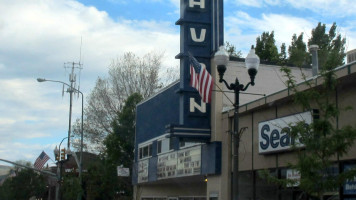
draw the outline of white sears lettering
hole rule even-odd
[[[205,113],[206,113],[206,102],[205,104],[202,100],[201,103],[201,105],[200,105],[196,103],[194,98],[190,98],[190,112],[192,112],[192,114],[195,110],[195,108],[199,110],[200,112]]]
[[[203,42],[205,39],[206,33],[206,29],[201,29],[200,36],[198,39],[197,36],[195,28],[190,28],[190,31],[192,39],[194,42]]]
[[[201,9],[204,9],[205,7],[205,0],[195,1],[193,0],[189,0],[189,7],[191,7],[191,8],[195,6],[196,5],[200,6]]]

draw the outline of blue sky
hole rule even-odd
[[[81,74],[80,88],[86,97],[93,87],[98,76],[106,77],[110,62],[125,52],[131,51],[141,56],[152,51],[164,52],[163,67],[178,67],[179,63],[174,57],[180,52],[179,45],[179,27],[174,24],[179,18],[179,0],[42,0],[38,1],[18,0],[0,0],[0,83],[1,87],[0,104],[0,158],[12,160],[25,160],[33,162],[43,149],[53,159],[53,149],[67,135],[68,123],[69,95],[65,94],[62,98],[62,85],[54,83],[37,83],[36,78],[41,77],[54,80],[68,82],[68,72],[63,69],[63,62],[79,62],[81,42],[82,37],[81,61],[84,65]],[[258,36],[264,31],[274,31],[277,45],[284,43],[288,46],[294,33],[298,34],[304,31],[304,38],[306,42],[312,30],[319,22],[325,23],[328,28],[335,21],[338,26],[338,32],[347,39],[347,50],[356,49],[356,4],[351,0],[224,0],[224,8],[225,40],[233,44],[245,55]],[[73,108],[73,119],[80,117],[81,105],[80,99],[75,98]]]

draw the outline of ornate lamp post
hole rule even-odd
[[[214,62],[216,63],[219,76],[219,83],[224,82],[225,86],[230,90],[233,90],[235,95],[234,111],[233,142],[234,147],[233,162],[233,182],[232,180],[233,186],[232,188],[233,192],[233,200],[238,200],[239,190],[239,186],[238,182],[239,178],[239,160],[238,156],[239,152],[239,145],[240,139],[238,123],[239,117],[238,119],[239,97],[240,91],[245,91],[250,85],[254,86],[254,80],[257,73],[260,61],[259,57],[255,54],[255,50],[253,46],[252,46],[250,51],[248,55],[245,60],[245,65],[248,70],[248,72],[251,81],[245,86],[239,82],[238,78],[236,78],[235,83],[228,84],[223,78],[224,74],[226,70],[226,66],[229,59],[229,56],[223,46],[220,46],[219,51],[216,52],[214,56]]]

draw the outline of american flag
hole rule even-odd
[[[189,53],[190,69],[191,78],[190,81],[190,86],[191,86],[197,89],[204,103],[210,103],[211,101],[212,88],[213,88],[214,81],[213,79],[205,67],[203,66]]]
[[[45,163],[49,160],[49,156],[43,151],[42,152],[36,160],[34,164],[34,166],[35,168],[40,170],[41,169],[42,169]]]

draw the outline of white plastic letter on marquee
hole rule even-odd
[[[195,108],[199,110],[200,112],[205,113],[206,113],[206,102],[205,104],[202,100],[201,103],[201,105],[200,105],[196,103],[194,98],[190,98],[190,112],[192,112],[192,114],[195,110]]]
[[[204,9],[205,7],[205,0],[201,0],[197,2],[193,0],[189,0],[189,7],[194,7],[195,5],[199,5],[201,9]]]
[[[200,37],[198,39],[197,37],[195,28],[190,28],[191,36],[193,41],[196,42],[203,42],[205,40],[206,30],[207,29],[201,29]]]

